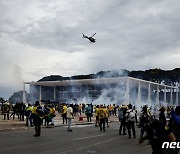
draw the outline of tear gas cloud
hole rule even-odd
[[[56,101],[60,102],[73,103],[81,104],[83,103],[87,104],[91,103],[96,105],[103,104],[107,105],[112,104],[121,105],[130,103],[138,108],[145,104],[149,106],[160,105],[167,105],[167,103],[168,102],[170,102],[170,92],[167,92],[169,90],[166,90],[166,92],[167,102],[164,101],[164,94],[163,90],[157,92],[157,88],[154,89],[147,83],[140,82],[135,80],[131,80],[131,78],[128,80],[119,81],[117,84],[100,84],[98,79],[104,78],[108,78],[115,77],[118,73],[118,75],[123,77],[123,76],[127,77],[127,74],[122,74],[125,72],[121,71],[114,71],[109,73],[102,76],[97,76],[97,80],[91,80],[95,82],[91,85],[84,85],[78,86],[71,83],[70,79],[69,84],[64,90],[56,88]],[[32,100],[34,101],[39,98],[39,88],[36,86],[31,86],[31,92],[30,90]],[[43,100],[45,98],[50,100],[54,100],[54,95],[52,89],[51,91],[52,94],[48,93],[48,95],[51,97],[47,98],[47,92],[43,92],[43,90],[41,95]],[[176,103],[175,102],[175,97],[174,93],[172,99],[173,97],[172,104]],[[157,102],[157,95],[159,95],[159,99]]]

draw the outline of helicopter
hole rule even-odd
[[[95,43],[95,39],[92,37],[97,33],[94,34],[90,37],[87,36],[82,33],[83,34],[83,38],[85,38],[89,39],[90,43]]]

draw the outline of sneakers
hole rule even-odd
[[[72,131],[72,129],[68,129],[68,133],[70,131]]]
[[[35,137],[39,137],[41,135],[34,134],[36,135],[32,135]]]

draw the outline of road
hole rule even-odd
[[[151,150],[150,146],[146,146],[146,142],[140,145],[138,143],[138,139],[128,139],[128,137],[123,135],[122,136],[118,134],[119,122],[114,122],[110,123],[110,127],[106,128],[106,132],[101,132],[98,127],[96,127],[93,125],[78,125],[72,127],[73,131],[72,132],[68,132],[65,126],[50,128],[43,128],[42,133],[40,137],[33,137],[34,129],[32,128],[26,130],[4,131],[0,131],[0,154],[30,154],[34,153],[43,154],[120,154],[118,153],[125,154],[150,154]],[[137,136],[139,136],[139,130],[137,127]]]

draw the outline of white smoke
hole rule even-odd
[[[104,73],[105,75],[101,72],[96,80],[91,80],[94,81],[93,85],[82,85],[79,83],[77,84],[82,86],[81,87],[76,84],[70,80],[68,81],[69,83],[67,89],[63,92],[64,91],[59,91],[59,96],[61,100],[61,97],[67,99],[67,103],[73,103],[80,104],[85,103],[83,104],[88,104],[92,103],[93,105],[106,104],[104,105],[114,104],[119,105],[123,104],[127,104],[129,103],[136,106],[139,110],[142,106],[146,105],[150,107],[151,106],[157,106],[161,105],[166,106],[167,102],[165,104],[163,97],[159,94],[161,96],[157,104],[157,88],[156,86],[152,87],[151,86],[147,81],[147,83],[139,80],[135,80],[131,78],[128,78],[123,80],[119,80],[119,82],[115,84],[103,84],[99,81],[103,78],[109,78],[116,77],[117,73],[120,76],[127,76],[127,72],[120,70],[121,71],[117,72],[116,71]],[[72,94],[72,96],[68,96],[68,92]],[[167,98],[169,98],[169,95],[167,95]],[[94,95],[93,97],[90,95]],[[158,93],[160,92],[159,90]]]

